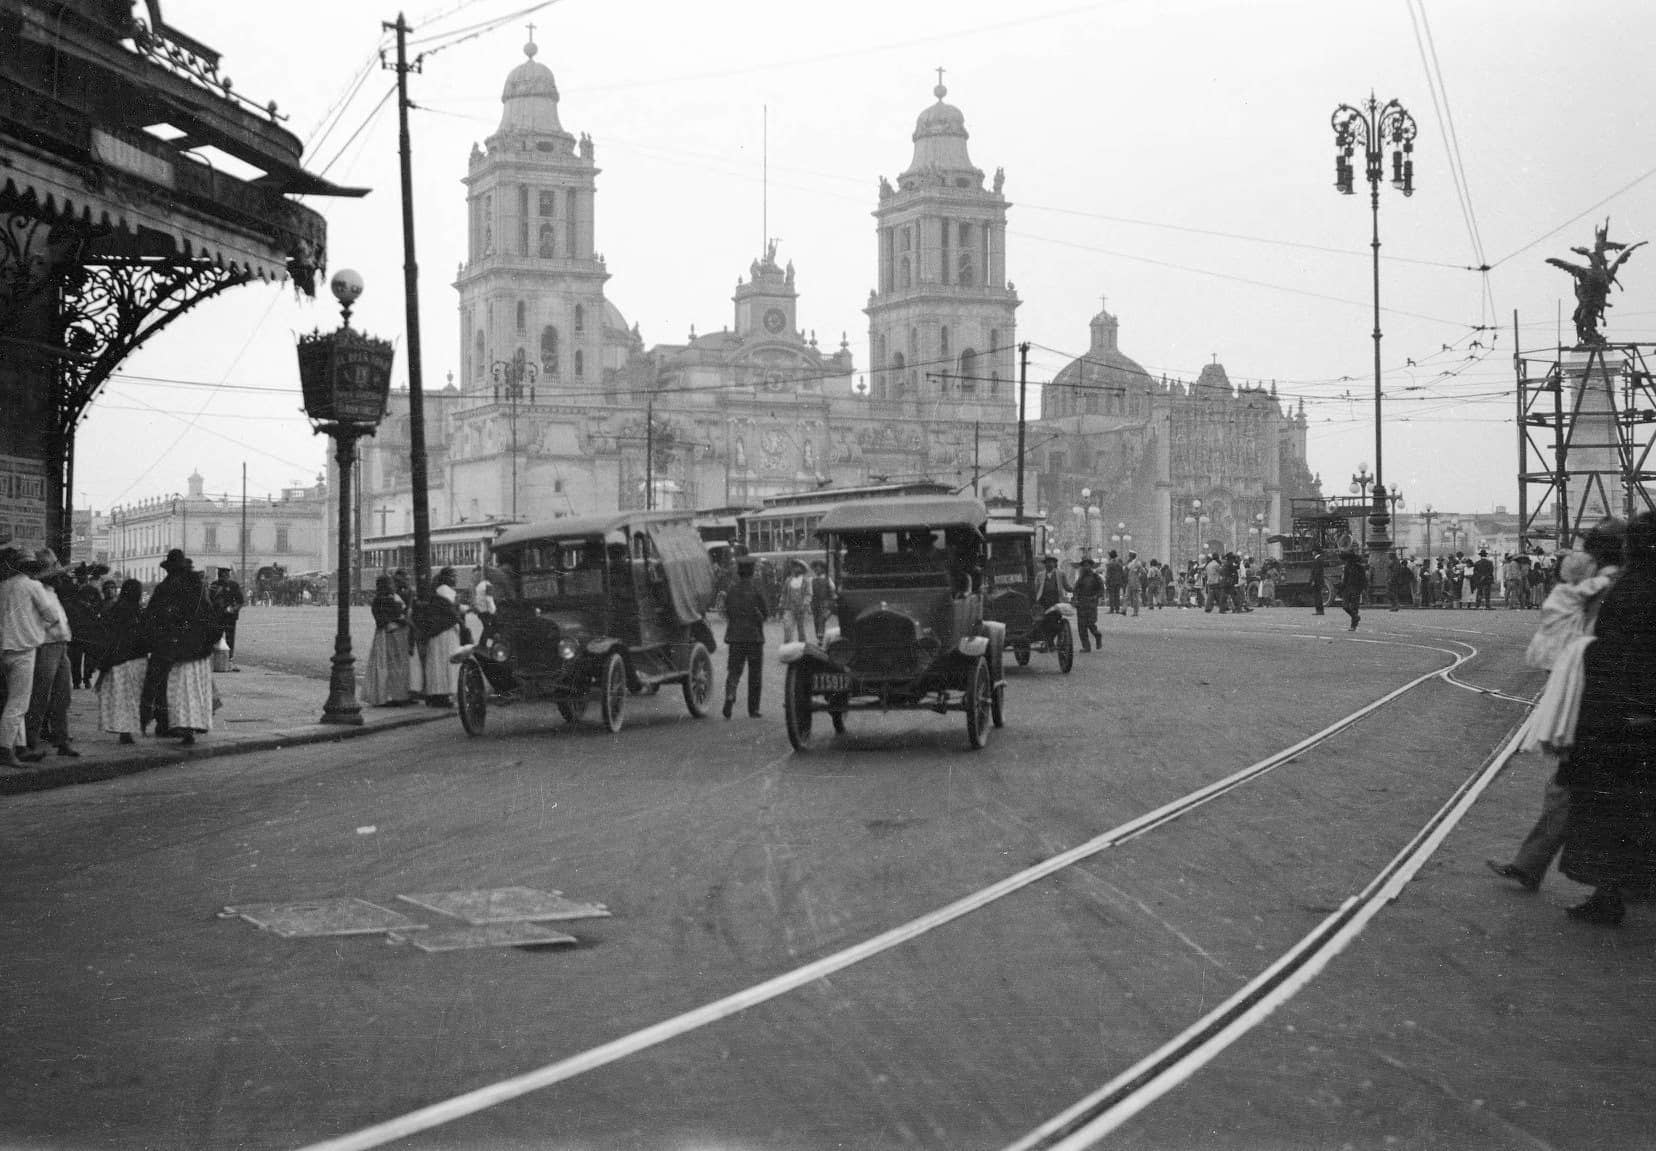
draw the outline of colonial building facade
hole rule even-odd
[[[151,497],[109,509],[107,562],[116,576],[155,583],[166,575],[159,566],[170,549],[181,548],[194,562],[196,570],[210,574],[218,567],[231,568],[246,588],[261,567],[280,564],[291,575],[331,570],[338,562],[330,549],[329,489],[320,474],[314,486],[291,486],[276,494],[243,500],[239,495],[207,493],[202,475],[191,473],[184,493]]]
[[[1119,318],[1103,310],[1092,319],[1088,353],[1065,366],[1043,390],[1040,421],[1031,431],[1040,497],[1056,539],[1073,549],[1136,550],[1142,557],[1182,563],[1207,550],[1266,555],[1268,537],[1288,526],[1291,498],[1321,494],[1306,462],[1305,412],[1284,409],[1273,387],[1234,386],[1216,358],[1190,384],[1154,377],[1119,349]]]
[[[965,119],[940,82],[915,122],[908,165],[892,181],[881,177],[873,210],[867,371],[859,376],[846,332],[820,341],[801,312],[800,278],[772,241],[735,279],[728,322],[684,341],[650,346],[605,293],[609,270],[597,248],[596,143],[564,129],[556,81],[532,42],[504,82],[500,125],[470,156],[465,182],[468,256],[457,272],[460,378],[426,396],[432,526],[523,520],[647,505],[690,509],[748,505],[783,492],[928,479],[1007,498],[1017,490],[1017,293],[1007,274],[1005,174],[988,179],[970,157]],[[1304,423],[1259,389],[1234,389],[1216,364],[1191,386],[1153,380],[1117,348],[1115,318],[1096,318],[1091,349],[1045,388],[1039,419],[1028,430],[1024,482],[1028,514],[1045,507],[1056,527],[1087,488],[1104,521],[1134,524],[1145,553],[1172,558],[1189,502],[1206,500],[1215,539],[1246,551],[1246,527],[1282,524],[1284,497],[1312,487],[1304,468]],[[412,527],[406,393],[395,393],[378,437],[362,442],[364,539],[404,536]]]

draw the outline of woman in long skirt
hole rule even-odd
[[[426,636],[424,644],[422,676],[427,706],[450,707],[458,686],[459,668],[450,659],[461,647],[456,573],[452,567],[445,567],[437,574],[431,600],[426,606],[431,625],[420,629]]]
[[[180,737],[181,745],[192,745],[195,741],[195,735],[212,730],[213,692],[211,654],[204,657],[177,662],[170,666],[167,681],[167,695],[171,733]]]
[[[142,585],[137,579],[128,579],[122,584],[118,597],[103,615],[109,643],[102,653],[97,684],[101,730],[118,734],[120,744],[134,743],[134,734],[142,730],[140,704],[147,667],[145,648],[138,623],[141,606]]]
[[[395,591],[391,576],[380,576],[376,582],[376,593],[371,606],[376,628],[370,652],[364,687],[364,700],[371,706],[396,706],[408,703],[410,658],[407,606]]]

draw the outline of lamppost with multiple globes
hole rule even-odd
[[[1429,502],[1422,509],[1418,514],[1425,523],[1425,556],[1429,561],[1432,557],[1431,538],[1431,531],[1432,521],[1442,513],[1435,510]]]
[[[1368,471],[1366,461],[1359,463],[1358,471],[1352,475],[1348,490],[1353,494],[1360,494],[1364,508],[1368,506],[1368,488],[1376,482],[1376,476]],[[1369,517],[1361,517],[1361,538],[1366,551],[1368,544],[1368,529]],[[1383,507],[1383,493],[1376,488],[1376,507]]]
[[[1365,539],[1365,546],[1377,553],[1389,550],[1382,452],[1382,389],[1378,212],[1380,184],[1386,179],[1386,147],[1391,146],[1390,183],[1408,198],[1414,191],[1412,151],[1418,128],[1412,115],[1394,98],[1381,106],[1372,93],[1361,108],[1341,103],[1330,118],[1336,145],[1336,188],[1343,195],[1353,195],[1355,179],[1352,156],[1359,147],[1364,151],[1365,178],[1371,189],[1374,371],[1375,435],[1376,462],[1372,522],[1375,529],[1372,539]]]
[[[299,336],[297,352],[305,411],[315,431],[333,437],[339,476],[336,490],[338,547],[337,626],[329,692],[321,720],[323,724],[361,725],[363,721],[356,693],[349,616],[353,596],[351,554],[351,478],[357,438],[374,434],[386,411],[395,348],[389,341],[372,338],[350,328],[350,310],[364,289],[361,275],[348,269],[336,272],[329,285],[343,312],[339,330]]]
[[[1463,529],[1459,521],[1450,521],[1444,524],[1443,534],[1451,539],[1450,550],[1458,550],[1457,545],[1463,534]]]
[[[1193,498],[1190,502],[1191,511],[1184,516],[1184,523],[1192,527],[1193,541],[1193,551],[1199,555],[1203,543],[1202,536],[1205,525],[1211,521],[1211,517],[1202,511],[1203,504],[1199,498]]]
[[[1118,547],[1121,552],[1125,553],[1130,547],[1133,537],[1128,531],[1126,522],[1118,522],[1115,526],[1115,530],[1110,537],[1110,541]]]
[[[511,459],[511,489],[510,498],[511,520],[518,521],[518,446],[517,433],[518,403],[522,399],[526,382],[529,389],[530,403],[534,402],[534,386],[538,378],[538,368],[520,348],[512,360],[498,360],[492,364],[491,373],[495,383],[495,401],[501,400],[503,389],[509,404],[509,428]]]
[[[1264,512],[1255,512],[1249,526],[1250,541],[1253,546],[1255,558],[1264,559],[1264,545],[1267,532],[1266,518]]]

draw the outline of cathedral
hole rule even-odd
[[[471,152],[466,174],[467,252],[456,274],[459,374],[425,395],[431,525],[436,528],[641,507],[696,509],[756,505],[767,496],[804,490],[929,479],[992,497],[1010,497],[1017,486],[1017,294],[1007,275],[1005,176],[998,168],[990,179],[970,158],[965,120],[940,81],[915,122],[909,164],[893,179],[878,180],[868,321],[868,369],[859,377],[846,333],[824,347],[800,312],[799,279],[772,242],[735,277],[728,321],[678,344],[649,345],[606,294],[607,264],[596,248],[596,143],[564,128],[555,78],[530,42],[505,80],[499,127]],[[1027,510],[1059,508],[1086,484],[1107,490],[1107,514],[1175,522],[1185,492],[1205,492],[1231,516],[1269,507],[1275,523],[1285,479],[1276,454],[1261,449],[1283,430],[1283,451],[1304,443],[1270,398],[1201,380],[1189,390],[1151,380],[1115,350],[1114,318],[1095,320],[1093,351],[1047,387],[1038,425],[1031,411],[1024,479]],[[407,392],[395,393],[378,437],[362,442],[361,497],[365,546],[412,531]],[[1232,433],[1238,454],[1210,457],[1208,435]],[[1117,359],[1130,367],[1121,393],[1095,386],[1120,374]],[[1209,398],[1231,415],[1190,422]]]

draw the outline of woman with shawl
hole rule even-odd
[[[183,745],[194,745],[196,734],[211,730],[213,706],[211,655],[221,632],[217,611],[209,599],[203,576],[180,550],[174,549],[162,565],[170,574],[157,587],[143,613],[152,652],[152,664],[157,656],[167,667],[164,686],[164,709],[156,712],[158,733],[178,735]]]
[[[1656,515],[1647,511],[1634,518],[1628,526],[1623,573],[1604,597],[1595,628],[1596,638],[1582,655],[1582,692],[1574,746],[1558,773],[1558,781],[1570,790],[1569,809],[1560,869],[1569,879],[1595,887],[1590,898],[1567,911],[1577,921],[1617,925],[1625,915],[1624,894],[1647,894],[1656,882]]]
[[[431,596],[416,605],[417,629],[423,640],[421,680],[428,707],[450,707],[458,686],[459,668],[450,659],[460,649],[460,621],[456,573],[452,567],[444,567],[437,574]]]
[[[370,706],[399,706],[408,702],[410,654],[407,604],[396,592],[392,577],[380,576],[376,581],[376,591],[371,606],[376,628],[370,652],[364,687],[364,699]]]
[[[118,734],[121,745],[134,743],[134,733],[142,729],[140,703],[147,667],[148,646],[140,626],[142,584],[137,579],[127,579],[122,584],[116,599],[103,613],[107,639],[98,666],[97,692],[99,703],[100,729]]]

